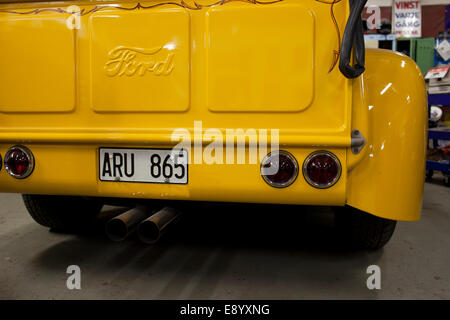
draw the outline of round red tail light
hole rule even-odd
[[[336,183],[339,179],[341,174],[341,165],[338,158],[333,154],[329,152],[325,151],[317,151],[308,156],[303,165],[303,174],[307,182],[314,187],[319,188],[326,188],[330,187]]]
[[[32,172],[34,168],[34,159],[33,155],[29,149],[25,147],[21,146],[14,146],[8,150],[6,154],[4,159],[5,169],[9,174],[15,178],[22,179],[28,177]]]
[[[290,185],[296,180],[298,173],[298,164],[295,158],[288,152],[280,150],[269,153],[262,161],[261,166],[261,175],[266,182],[273,187],[282,188],[286,187]]]

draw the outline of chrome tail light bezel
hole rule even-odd
[[[291,153],[284,150],[277,150],[271,152],[265,156],[261,162],[260,167],[260,172],[261,176],[266,183],[271,186],[277,188],[285,188],[293,184],[296,180],[298,176],[299,172],[299,166],[297,160]],[[266,162],[274,155],[283,155],[290,159],[290,160],[294,166],[295,172],[288,181],[283,183],[279,183],[272,181],[268,177],[268,176],[263,174],[263,168]]]
[[[342,174],[342,166],[340,161],[336,155],[329,151],[323,150],[319,150],[310,154],[305,160],[303,164],[302,169],[303,175],[308,184],[316,188],[321,189],[326,189],[331,187],[335,185],[339,181]],[[334,179],[330,183],[324,184],[318,184],[311,180],[308,174],[307,169],[310,162],[317,156],[327,156],[334,161],[337,166],[338,171]]]
[[[8,150],[5,155],[3,163],[4,163],[5,170],[6,170],[8,174],[17,179],[24,179],[30,176],[34,170],[35,164],[35,159],[33,154],[30,149],[24,146],[18,145],[17,145],[8,149]],[[23,152],[26,156],[29,164],[28,168],[24,174],[20,175],[16,174],[12,172],[8,165],[8,161],[10,156],[12,155],[10,154],[16,150]]]

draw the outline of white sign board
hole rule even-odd
[[[421,5],[419,0],[394,0],[394,11],[393,15],[395,34],[397,38],[406,38],[421,37],[421,30],[422,26],[421,17]]]
[[[428,71],[425,77],[425,79],[440,79],[444,78],[450,69],[450,67],[439,67],[437,68],[433,68]]]
[[[443,40],[438,46],[436,49],[437,51],[444,61],[446,61],[450,59],[450,44],[448,40]]]

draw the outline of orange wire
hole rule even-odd
[[[329,73],[334,69],[338,61],[340,56],[341,46],[341,40],[339,27],[337,23],[336,19],[334,15],[334,4],[337,3],[336,0],[333,0],[332,4],[331,2],[330,11],[331,17],[337,33],[338,39],[338,50],[333,50],[334,58],[334,59],[330,68],[328,72]]]
[[[326,4],[330,4],[330,12],[331,18],[337,34],[338,40],[338,50],[333,50],[333,60],[330,68],[327,73],[329,73],[334,69],[337,64],[339,60],[341,48],[341,39],[339,27],[334,14],[334,5],[337,3],[341,2],[343,0],[334,0],[330,2],[323,0],[315,0],[315,1]]]

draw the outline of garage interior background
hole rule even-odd
[[[212,216],[210,206],[191,213],[190,219],[182,221],[176,227],[179,232],[172,232],[166,241],[152,246],[145,245],[134,239],[112,244],[103,234],[104,230],[82,235],[48,232],[33,222],[26,211],[20,196],[16,194],[0,194],[0,299],[267,299],[450,299],[450,235],[450,189],[444,185],[449,166],[449,142],[431,135],[437,132],[449,133],[450,71],[444,68],[439,77],[427,81],[429,85],[442,84],[442,94],[430,94],[430,138],[435,140],[436,148],[430,147],[427,166],[429,182],[425,184],[422,219],[419,223],[400,223],[394,239],[384,251],[370,252],[339,252],[331,247],[334,240],[331,227],[332,213],[328,208],[306,207],[300,216],[296,210],[283,208],[283,217],[290,219],[273,219],[271,207],[262,212],[252,212],[249,206],[223,206]],[[421,0],[421,38],[392,38],[393,29],[366,30],[367,45],[395,49],[412,56],[419,64],[424,75],[437,66],[450,66],[450,60],[443,60],[435,50],[436,44],[449,39],[450,1]],[[75,263],[82,264],[83,275],[82,290],[68,290],[66,268]],[[366,270],[369,265],[378,265],[383,269],[382,290],[368,290],[366,286],[367,275]],[[393,0],[369,0],[367,6],[380,5],[381,19],[392,24]],[[431,105],[443,111],[439,119],[431,113]],[[362,15],[366,20],[370,14],[366,11]],[[106,208],[105,216],[114,209]]]
[[[424,0],[420,1],[422,8],[422,37],[437,37],[439,32],[443,31],[445,28],[445,20],[446,6],[450,4],[450,1],[446,0]],[[366,7],[374,5],[379,6],[381,10],[381,18],[392,22],[392,16],[393,12],[392,7],[392,0],[368,0]],[[367,19],[369,15],[366,9],[363,13],[363,19]]]

